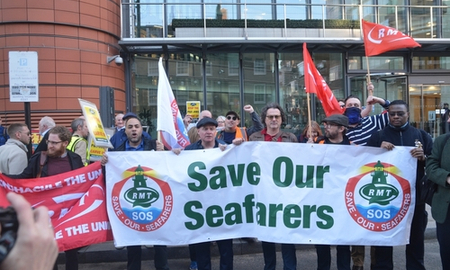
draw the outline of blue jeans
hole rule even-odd
[[[297,265],[295,245],[293,244],[281,244],[281,249],[283,261],[284,265],[283,270],[296,270],[296,265]],[[276,270],[276,252],[275,243],[267,242],[262,241],[262,245],[265,267],[264,265],[264,270]]]
[[[219,249],[220,257],[220,270],[233,270],[233,244],[232,239],[228,239],[224,240],[220,240],[216,241],[217,245]],[[211,270],[210,242],[203,242],[205,243],[200,243],[192,245],[195,249],[198,270]]]
[[[318,264],[317,270],[330,270],[331,262],[331,250],[330,245],[316,245],[317,261],[317,266]],[[337,251],[337,270],[351,270],[350,264],[351,258],[350,246],[346,245],[337,245],[336,247]]]

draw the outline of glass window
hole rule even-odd
[[[271,20],[273,19],[272,14],[272,5],[270,5],[272,1],[270,0],[247,0],[242,2],[246,3],[246,9],[244,5],[242,8],[242,13],[241,18],[243,19],[266,20]],[[267,5],[263,5],[266,4],[267,2]]]
[[[239,104],[241,103],[240,100],[239,78],[238,74],[239,56],[237,53],[216,53],[207,55],[208,60],[211,64],[211,76],[207,76],[207,88],[206,92],[207,98],[207,109],[211,111],[214,117],[225,114],[227,111],[234,110],[240,114]],[[235,76],[229,76],[230,72],[229,67],[231,63],[236,63],[236,68],[237,68]]]
[[[389,57],[375,56],[369,58],[369,67],[371,72],[375,70],[386,70],[391,71],[393,70],[400,71],[404,70],[404,57]],[[367,64],[366,59],[368,58],[364,56],[350,56],[348,62],[348,68],[349,72],[353,71],[357,71],[367,70]]]
[[[266,75],[266,61],[263,59],[256,59],[254,62],[254,75]]]
[[[158,63],[158,62],[153,61],[149,61],[148,64],[148,76],[159,76]]]
[[[446,57],[442,56],[442,57],[437,56],[435,57],[413,57],[412,63],[412,67],[413,71],[434,70],[434,71],[439,70],[449,70],[450,68],[450,57]]]
[[[292,20],[303,20],[307,19],[307,11],[309,8],[309,6],[305,4],[308,2],[305,0],[277,0],[277,4],[279,5],[276,6],[277,18],[279,20],[283,20],[286,18]]]
[[[266,98],[265,88],[265,84],[255,84],[254,87],[254,104],[265,104],[266,102],[265,98]]]
[[[189,63],[185,61],[180,61],[176,62],[176,72],[177,76],[185,76],[189,75]]]
[[[239,73],[239,63],[238,59],[233,59],[229,61],[228,62],[228,75],[231,76],[237,76]]]
[[[247,54],[243,54],[244,90],[244,100],[242,105],[242,103],[230,109],[243,112],[242,107],[246,104],[251,104],[259,114],[261,110],[267,103],[276,101],[275,69],[275,55],[271,53],[249,53]],[[266,76],[256,75],[255,72],[255,62],[260,63],[264,63],[264,69],[266,72]],[[245,115],[245,126],[250,127],[252,123],[249,115]],[[258,63],[259,68],[263,68]],[[256,105],[255,102],[259,102]]]

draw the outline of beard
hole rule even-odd
[[[60,157],[65,153],[66,149],[62,144],[59,147],[51,148],[48,149],[47,154],[50,157],[54,158],[56,157]]]

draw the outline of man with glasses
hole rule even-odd
[[[335,114],[325,118],[322,122],[324,123],[325,131],[325,138],[317,143],[322,144],[329,144],[350,145],[352,144],[345,134],[346,130],[348,126],[348,119],[345,115]],[[339,270],[350,270],[351,258],[350,245],[337,245],[336,248],[337,254],[336,252],[337,268]],[[326,270],[330,269],[331,263],[331,250],[330,245],[316,245],[316,247],[318,270]]]
[[[71,133],[65,126],[55,126],[48,131],[48,139],[46,140],[47,146],[47,151],[36,152],[30,159],[27,167],[19,174],[4,174],[7,176],[14,179],[19,179],[36,178],[56,175],[84,167],[81,157],[77,154],[66,149],[72,137]],[[66,270],[78,270],[78,249],[74,249],[65,251],[66,263]],[[57,269],[57,265],[55,263],[55,269]]]
[[[30,131],[26,124],[22,123],[14,123],[9,126],[7,131],[10,138],[7,140],[5,144],[0,147],[0,171],[7,174],[17,174],[21,173],[28,164],[27,149],[27,145],[30,143],[31,137]]]
[[[389,125],[382,130],[373,134],[367,142],[367,146],[380,147],[391,151],[397,146],[416,146],[410,152],[412,156],[417,159],[416,186],[416,201],[414,210],[414,214],[411,225],[409,243],[406,247],[406,269],[409,270],[425,269],[424,264],[424,234],[427,222],[427,214],[425,208],[425,202],[420,200],[420,189],[421,191],[420,180],[424,176],[426,156],[431,154],[432,148],[432,138],[423,130],[412,127],[409,123],[409,109],[407,103],[401,100],[396,100],[391,102],[388,108],[389,121]],[[378,245],[375,249],[375,262],[372,262],[372,270],[385,270],[394,269],[393,262],[393,248],[389,246],[380,247]]]
[[[261,110],[261,118],[264,124],[264,129],[254,133],[250,136],[249,140],[252,141],[281,142],[298,142],[296,137],[293,133],[281,131],[281,124],[286,120],[286,116],[280,105],[276,103],[269,103]],[[265,267],[264,265],[264,270],[276,270],[276,252],[275,243],[267,242],[262,241],[262,245]],[[295,245],[293,244],[281,244],[281,248],[284,265],[284,269],[295,270],[297,265]]]
[[[234,111],[229,111],[226,115],[225,124],[224,129],[218,132],[216,137],[220,140],[222,140],[228,144],[239,142],[247,141],[249,137],[254,133],[263,129],[263,125],[257,113],[256,113],[251,105],[245,105],[243,109],[251,115],[252,117],[253,126],[248,129],[247,131],[245,127],[238,127],[240,123],[240,118],[238,114]]]

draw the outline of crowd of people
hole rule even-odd
[[[384,113],[370,116],[362,110],[361,101],[352,95],[343,101],[344,113],[330,115],[321,121],[324,132],[318,122],[314,121],[303,130],[299,137],[282,129],[282,124],[286,122],[286,114],[278,103],[269,103],[261,111],[260,117],[250,104],[242,109],[250,114],[253,125],[248,129],[240,126],[240,115],[234,111],[229,111],[223,116],[213,117],[210,111],[203,110],[195,124],[191,115],[184,116],[184,123],[188,131],[191,144],[184,149],[171,149],[176,155],[184,151],[194,151],[199,149],[220,148],[223,152],[229,144],[239,145],[250,141],[332,144],[353,146],[362,145],[381,148],[391,151],[397,146],[412,146],[411,156],[417,160],[416,185],[416,203],[410,229],[410,240],[405,252],[407,270],[424,269],[424,235],[427,217],[424,201],[419,200],[420,182],[426,171],[429,178],[439,186],[433,200],[432,215],[437,225],[437,238],[439,242],[443,269],[450,269],[450,215],[448,210],[450,201],[450,162],[443,158],[443,153],[450,150],[449,135],[442,135],[435,140],[434,145],[431,136],[424,131],[409,125],[409,108],[407,103],[401,100],[389,101],[369,95],[366,103],[371,106],[377,103],[387,109]],[[5,145],[0,147],[0,172],[15,179],[36,178],[54,175],[85,166],[89,163],[89,154],[87,144],[88,130],[85,119],[81,117],[73,120],[71,127],[72,131],[62,126],[57,126],[51,117],[43,117],[39,124],[39,130],[43,139],[30,159],[28,161],[26,145],[30,143],[30,130],[25,124],[17,123],[10,125],[7,130],[8,139]],[[0,269],[25,269],[26,265],[37,265],[32,269],[58,269],[55,263],[57,250],[46,208],[42,206],[32,210],[22,196],[10,193],[7,198],[18,213],[20,225],[16,244],[1,265]],[[165,151],[164,146],[144,131],[140,119],[133,113],[117,114],[115,135],[110,139],[114,147],[111,151]],[[342,270],[356,270],[363,269],[365,247],[359,246],[337,245],[337,269]],[[190,270],[211,270],[210,242],[189,245],[191,260]],[[372,246],[371,269],[394,269],[392,247],[386,246]],[[220,270],[233,270],[233,253],[232,238],[216,241],[220,256]],[[276,270],[276,243],[261,242],[265,270]],[[280,243],[284,269],[297,269],[295,245]],[[316,245],[318,270],[331,269],[331,247],[327,245]],[[127,246],[128,257],[127,270],[141,270],[141,246]],[[166,246],[155,246],[154,264],[156,269],[169,269]],[[77,249],[66,251],[66,269],[78,269]],[[102,166],[108,162],[108,155],[106,152],[101,159]],[[42,248],[31,244],[35,239],[43,242]]]

